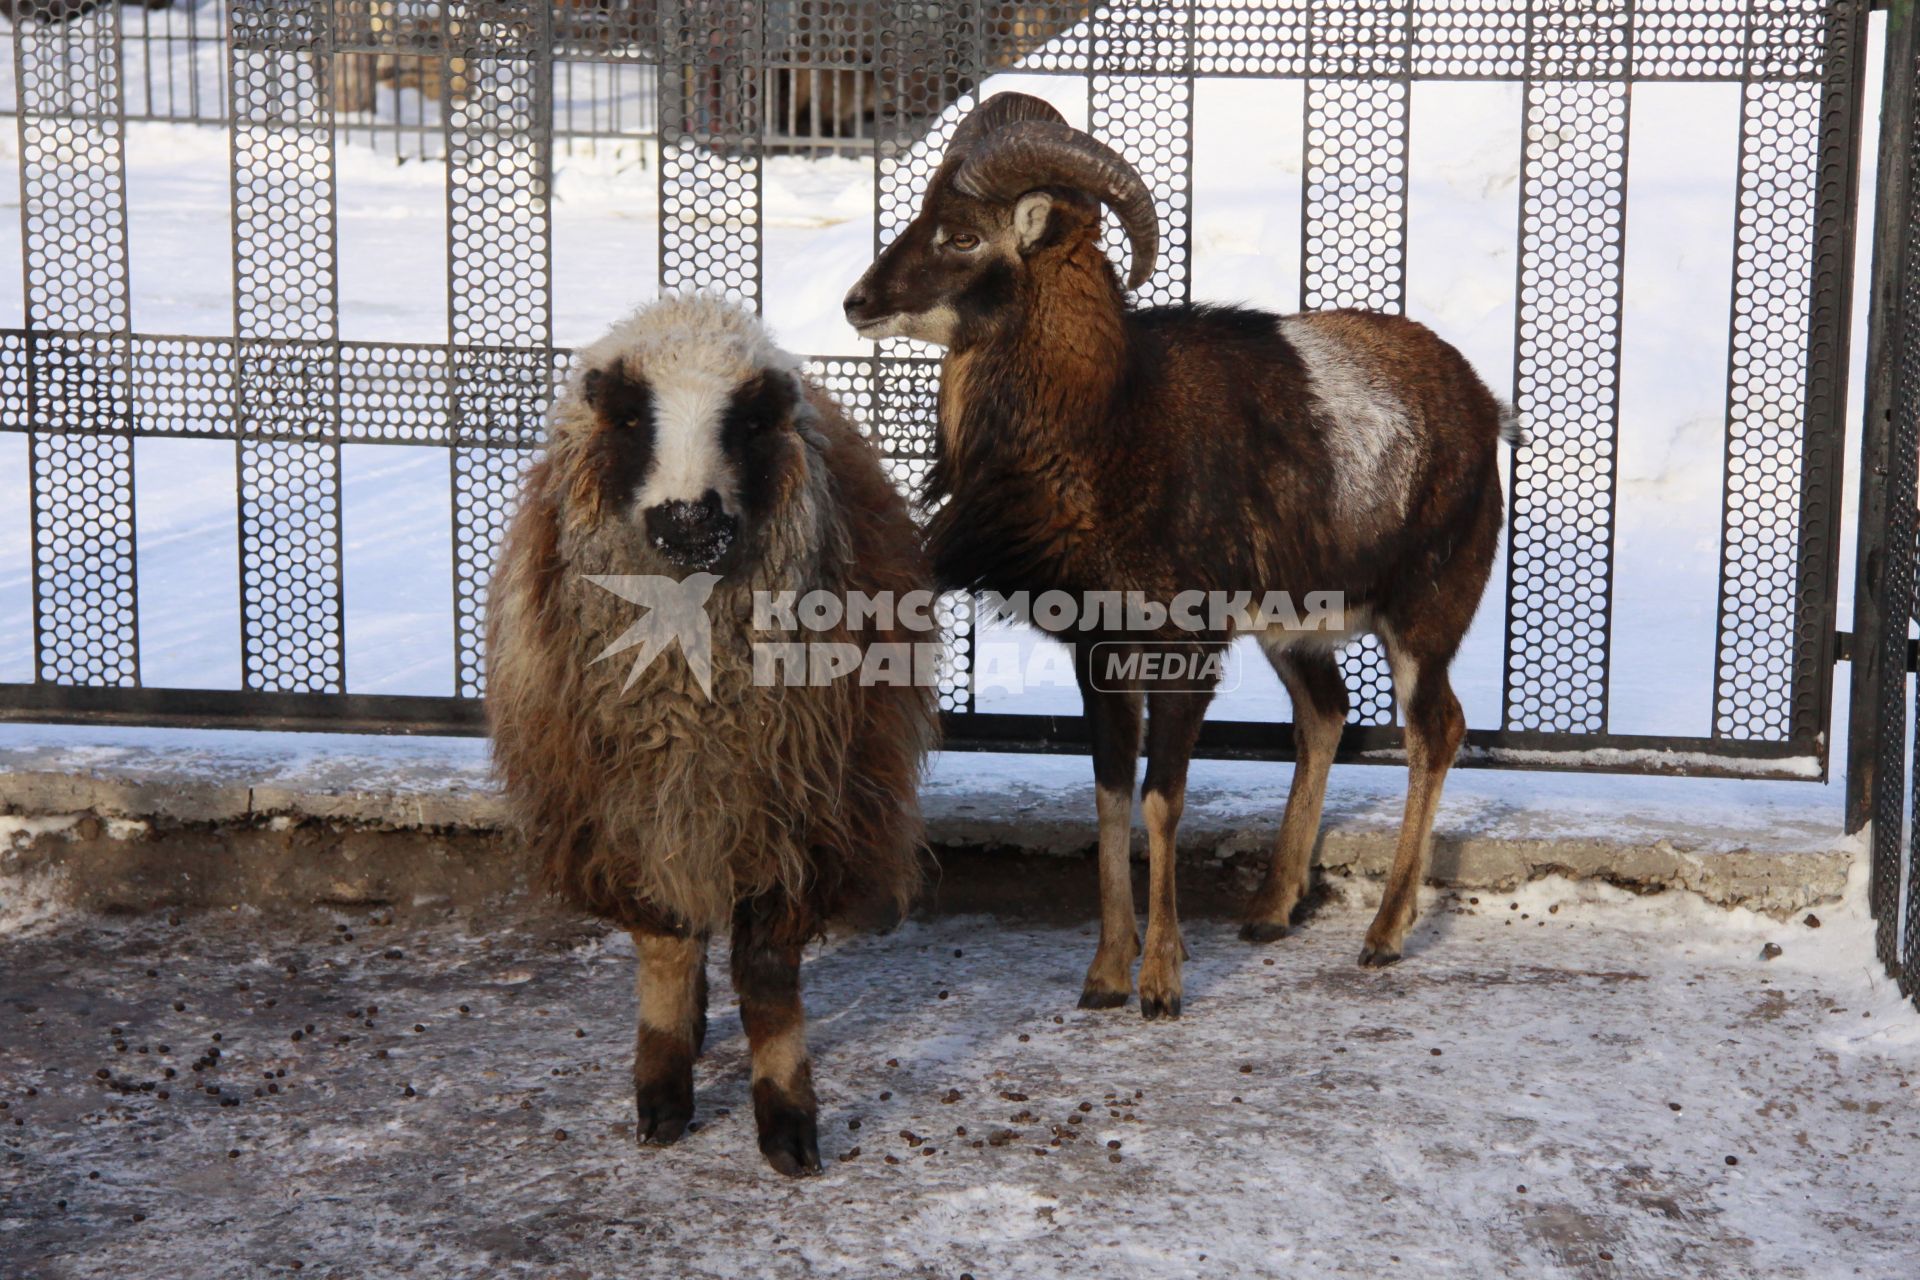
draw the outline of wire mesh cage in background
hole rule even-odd
[[[1482,625],[1499,633],[1495,719],[1470,731],[1465,764],[1810,777],[1824,771],[1832,695],[1852,217],[1867,7],[1863,0],[1128,0],[1124,3],[522,0],[178,0],[163,8],[25,0],[7,33],[22,202],[22,323],[0,332],[0,431],[23,438],[33,626],[29,670],[0,688],[7,715],[415,731],[477,732],[485,683],[485,591],[493,550],[569,354],[556,344],[556,160],[573,147],[628,147],[621,197],[652,205],[660,288],[717,290],[756,307],[767,303],[769,164],[808,154],[868,167],[875,248],[909,221],[952,128],[998,75],[1042,76],[1083,103],[1088,128],[1136,164],[1154,191],[1166,235],[1141,304],[1182,304],[1194,292],[1204,89],[1225,81],[1275,81],[1298,87],[1298,296],[1304,305],[1404,309],[1421,214],[1411,205],[1416,100],[1433,83],[1517,86],[1511,367],[1488,372],[1517,401],[1534,441],[1512,457],[1508,555]],[[1738,98],[1730,274],[1717,580],[1698,603],[1713,619],[1710,713],[1696,733],[1619,733],[1614,721],[1622,354],[1633,89],[1663,83],[1723,85]],[[437,450],[448,513],[447,694],[366,693],[347,618],[353,597],[342,511],[355,502],[354,458],[376,445]],[[157,440],[219,442],[232,450],[236,688],[183,687],[149,670],[135,453]],[[139,324],[129,282],[168,265],[136,258],[128,226],[130,141],[154,124],[223,137],[227,166],[200,194],[231,212],[231,314],[196,332]],[[438,180],[446,323],[440,334],[389,333],[341,319],[366,273],[340,199],[373,154]],[[930,462],[939,374],[937,353],[898,339],[854,351],[787,333],[912,486]],[[1078,718],[981,703],[970,605],[951,601],[956,640],[942,693],[954,745],[1079,750]],[[1390,678],[1370,641],[1343,655],[1355,709],[1343,753],[1379,759],[1396,744]],[[1286,758],[1285,725],[1215,716],[1203,752]]]

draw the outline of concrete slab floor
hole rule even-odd
[[[1335,900],[1291,937],[1263,949],[1238,942],[1226,920],[1188,921],[1187,1015],[1174,1025],[1073,1008],[1093,929],[1055,919],[944,916],[818,946],[805,967],[826,1172],[791,1182],[765,1168],[754,1146],[744,1043],[716,946],[712,1031],[698,1074],[699,1129],[668,1150],[634,1146],[627,1075],[634,1022],[629,940],[525,907],[474,919],[399,918],[377,908],[272,919],[244,912],[132,917],[64,916],[0,935],[0,1267],[8,1277],[476,1276],[631,1277],[1741,1276],[1913,1276],[1920,1241],[1920,1018],[1871,964],[1857,888],[1817,926],[1710,908],[1680,893],[1638,899],[1601,885],[1546,879],[1501,896],[1430,896],[1405,963],[1380,973],[1355,967],[1366,903]]]

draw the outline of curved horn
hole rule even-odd
[[[1023,121],[1039,121],[1064,122],[1063,117],[1051,104],[1040,98],[1016,92],[1003,92],[988,98],[961,120],[947,146],[945,155],[951,159],[958,158],[987,135],[1009,125]]]
[[[1158,221],[1152,195],[1136,170],[1116,152],[1085,133],[1055,118],[1051,120],[1024,120],[1001,127],[964,157],[953,181],[960,194],[1009,204],[1028,192],[1048,186],[1068,187],[1095,196],[1115,212],[1130,239],[1133,257],[1129,288],[1138,288],[1150,275],[1157,259]]]

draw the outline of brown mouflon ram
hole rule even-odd
[[[1308,890],[1327,773],[1349,706],[1335,653],[1352,635],[1370,630],[1385,642],[1403,719],[1411,785],[1386,894],[1359,957],[1370,967],[1399,960],[1426,865],[1435,805],[1465,729],[1447,670],[1481,598],[1503,519],[1496,455],[1501,438],[1519,439],[1511,416],[1454,348],[1406,318],[1353,310],[1282,316],[1241,308],[1192,305],[1133,309],[1099,242],[1102,204],[1112,209],[1131,241],[1133,287],[1152,273],[1159,235],[1153,197],[1131,165],[1036,98],[1002,93],[962,120],[914,218],[846,296],[845,314],[864,337],[906,336],[944,346],[936,458],[927,482],[929,548],[942,585],[995,592],[1136,592],[1162,605],[1189,591],[1300,601],[1317,592],[1342,592],[1341,626],[1309,629],[1243,613],[1208,631],[1078,630],[1073,649],[1093,746],[1100,830],[1101,938],[1080,999],[1083,1008],[1124,1005],[1139,952],[1128,863],[1134,778],[1146,709],[1143,812],[1149,835],[1150,903],[1139,987],[1145,1017],[1179,1015],[1183,948],[1175,912],[1174,855],[1188,765],[1214,686],[1153,685],[1127,656],[1145,642],[1180,644],[1216,658],[1237,632],[1253,632],[1292,697],[1298,762],[1272,862],[1246,913],[1243,938],[1263,942],[1283,936]]]
[[[731,926],[731,969],[752,1058],[752,1096],[761,1152],[783,1174],[819,1168],[816,1111],[799,991],[800,950],[829,920],[900,911],[917,882],[922,834],[915,790],[938,723],[932,688],[847,678],[796,687],[755,675],[755,601],[761,592],[907,594],[927,585],[916,529],[872,447],[746,312],[707,298],[675,298],[643,310],[586,350],[551,415],[546,457],[530,471],[491,586],[488,705],[495,762],[513,815],[549,883],[575,906],[630,930],[638,953],[639,1020],[634,1075],[639,1140],[667,1144],[682,1135],[694,1111],[693,1064],[705,1034],[707,939]],[[697,639],[620,651],[623,638],[648,613],[602,583],[686,589],[710,632],[710,666],[699,661]],[[932,640],[880,626],[871,611],[809,640],[857,647]]]

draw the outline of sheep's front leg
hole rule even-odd
[[[694,1110],[693,1065],[705,1037],[707,991],[705,968],[707,938],[675,935],[632,930],[636,950],[639,1015],[634,1068],[637,1138],[641,1143],[671,1144],[685,1132]]]
[[[1185,953],[1176,912],[1175,869],[1177,828],[1183,809],[1188,766],[1211,696],[1210,692],[1158,691],[1150,695],[1147,740],[1148,764],[1143,789],[1142,809],[1149,840],[1149,889],[1148,922],[1139,982],[1141,1012],[1147,1020],[1180,1017],[1183,993],[1182,964]]]
[[[762,899],[741,903],[735,913],[730,966],[752,1059],[752,1095],[760,1149],[775,1170],[790,1176],[818,1170],[817,1106],[805,1041],[804,1013],[800,999],[799,974],[804,930],[785,905]]]
[[[1131,878],[1131,822],[1135,776],[1140,740],[1141,696],[1137,693],[1099,691],[1083,678],[1083,701],[1092,734],[1099,824],[1099,872],[1101,923],[1098,947],[1085,979],[1078,1007],[1092,1009],[1118,1008],[1126,1003],[1132,987],[1132,968],[1139,951]]]

